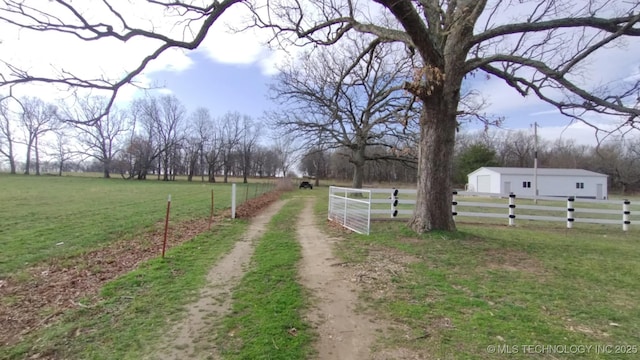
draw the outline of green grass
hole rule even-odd
[[[438,232],[417,236],[399,222],[374,223],[371,236],[348,235],[338,250],[345,261],[363,262],[372,249],[389,254],[401,254],[416,260],[405,264],[407,270],[404,274],[392,277],[393,290],[387,297],[375,298],[365,292],[362,298],[369,307],[378,311],[379,315],[410,327],[410,334],[396,334],[386,341],[386,346],[411,348],[417,351],[425,351],[430,357],[475,359],[506,358],[506,354],[493,354],[486,351],[489,345],[517,346],[520,351],[516,356],[528,358],[549,358],[542,354],[522,354],[522,345],[624,345],[640,345],[640,309],[636,306],[640,294],[640,267],[637,260],[640,256],[640,244],[635,237],[603,228],[570,231],[546,230],[537,226],[512,228],[497,226],[459,224],[459,233]],[[598,354],[594,351],[585,355],[562,354],[559,358],[617,358],[610,354]],[[626,359],[630,355],[617,355]]]
[[[127,181],[120,179],[103,179],[86,177],[14,176],[0,174],[1,191],[0,196],[0,278],[41,261],[72,256],[122,238],[127,238],[146,230],[163,221],[166,211],[168,194],[172,196],[171,221],[208,217],[211,204],[211,190],[214,190],[216,212],[231,206],[231,184],[210,184],[181,182]],[[255,182],[247,185],[238,184],[237,194],[239,202],[272,188]]]
[[[223,255],[229,251],[245,230],[247,223],[240,219],[219,224],[209,232],[203,233],[192,240],[169,250],[165,259],[156,258],[142,264],[135,270],[109,283],[101,290],[100,301],[89,308],[83,308],[65,313],[61,320],[52,325],[34,332],[24,341],[12,347],[0,347],[0,359],[22,359],[34,354],[40,354],[49,358],[72,359],[139,359],[148,352],[150,345],[156,343],[171,326],[170,320],[185,316],[185,305],[193,301],[206,282],[206,276],[211,266]]]
[[[312,352],[311,343],[314,336],[309,325],[302,320],[302,315],[307,307],[306,293],[297,282],[297,264],[301,257],[299,244],[296,239],[295,218],[302,208],[302,200],[292,198],[270,222],[267,233],[261,238],[253,256],[251,269],[247,272],[233,295],[234,300],[232,313],[224,322],[224,337],[219,340],[219,347],[225,359],[307,359]]]

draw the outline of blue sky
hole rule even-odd
[[[155,71],[148,76],[151,83],[162,86],[180,99],[191,112],[200,106],[208,108],[214,117],[220,116],[229,111],[235,111],[252,116],[256,120],[261,118],[265,110],[274,109],[277,105],[268,99],[268,84],[275,80],[275,74],[269,70],[268,74],[258,60],[247,63],[223,63],[212,58],[203,51],[193,51],[185,55],[192,61],[188,69],[177,71],[167,70]],[[569,119],[561,115],[551,106],[532,96],[525,98],[499,80],[484,80],[475,81],[474,86],[478,87],[488,99],[489,105],[485,112],[505,118],[502,128],[507,129],[531,131],[531,125],[536,121],[539,126],[539,134],[543,137],[551,140],[561,137],[582,144],[595,144],[596,140],[593,129],[582,123],[570,123]],[[627,69],[613,78],[619,80],[627,74],[639,73],[637,67],[640,61],[640,57],[628,56],[619,58],[617,70]],[[474,131],[483,128],[482,124],[473,123],[465,126],[466,130]],[[613,53],[625,53],[628,49],[619,49]],[[637,54],[637,50],[629,52]]]
[[[268,109],[274,107],[267,98],[268,90],[268,83],[272,80],[272,76],[266,75],[257,63],[245,64],[227,64],[218,62],[209,58],[202,52],[194,51],[188,55],[194,63],[188,69],[178,72],[166,71],[154,72],[150,77],[152,82],[171,91],[190,111],[194,111],[197,107],[204,107],[210,110],[212,116],[217,117],[229,111],[237,111],[257,119]]]

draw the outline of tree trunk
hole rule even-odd
[[[16,165],[15,158],[13,150],[13,143],[12,139],[9,137],[5,140],[7,140],[8,147],[7,152],[5,155],[7,155],[8,160],[10,168],[10,174],[16,174]]]
[[[163,174],[163,181],[169,181],[170,172],[169,159],[169,155],[166,155],[163,160],[164,173]],[[160,167],[159,170],[160,172]]]
[[[249,166],[248,164],[250,160],[250,158],[247,153],[247,155],[244,156],[243,160],[243,183],[248,183],[248,176]]]
[[[215,166],[211,163],[209,163],[208,170],[208,182],[213,183],[217,182],[216,181],[215,176]]]
[[[33,142],[34,141],[30,140],[27,145],[27,147],[25,169],[24,173],[25,175],[29,175],[30,174],[31,158],[31,151]]]
[[[37,176],[41,175],[40,174],[40,159],[39,155],[38,138],[36,138],[34,142],[35,162],[35,171]]]
[[[353,151],[353,157],[352,162],[354,166],[354,172],[352,184],[353,188],[361,189],[363,186],[364,173],[365,157],[365,146],[362,146],[357,149]]]
[[[433,96],[425,104],[422,111],[420,120],[421,124],[418,163],[417,198],[413,217],[409,222],[409,227],[418,233],[422,233],[433,230],[455,231],[456,227],[453,220],[451,208],[452,196],[452,182],[451,177],[455,138],[455,133],[457,124],[455,115],[456,109],[444,109],[447,105],[443,97]]]
[[[103,178],[107,179],[110,178],[110,171],[111,163],[111,159],[105,157],[105,159],[103,162]]]

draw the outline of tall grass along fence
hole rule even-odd
[[[328,219],[338,223],[345,227],[355,232],[368,235],[370,230],[370,226],[372,197],[372,190],[368,190],[348,188],[331,186],[329,190]]]
[[[573,228],[575,223],[620,225],[623,231],[628,231],[632,222],[632,213],[637,216],[640,211],[637,203],[632,204],[629,199],[611,200],[601,200],[578,198],[571,196],[565,198],[559,197],[540,197],[516,196],[512,194],[501,194],[453,191],[452,209],[453,219],[468,218],[500,219],[512,227],[518,220],[566,222],[566,228]],[[371,214],[378,218],[405,218],[412,214],[416,203],[416,189],[372,189],[372,207]]]

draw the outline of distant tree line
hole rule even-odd
[[[190,113],[174,95],[139,98],[125,108],[113,107],[107,116],[99,117],[107,99],[98,97],[88,97],[69,107],[48,103],[36,97],[21,98],[14,103],[0,101],[0,154],[12,173],[36,174],[69,171],[101,172],[106,179],[113,176],[142,180],[151,177],[166,181],[175,180],[177,176],[186,176],[189,181],[227,182],[229,177],[264,177],[287,176],[296,164],[301,174],[317,179],[332,179],[338,181],[363,180],[368,183],[398,183],[415,184],[417,180],[416,162],[417,140],[407,135],[402,146],[368,144],[361,155],[365,162],[355,161],[351,144],[342,145],[323,141],[296,143],[292,134],[285,134],[275,139],[265,139],[262,123],[238,112],[229,112],[217,118],[212,117],[207,108],[199,108]],[[538,167],[582,168],[609,175],[609,188],[624,192],[640,190],[640,138],[631,138],[608,142],[595,146],[578,144],[572,140],[538,140]],[[529,131],[492,130],[478,133],[463,132],[457,135],[454,155],[453,178],[455,186],[461,188],[466,184],[467,174],[482,166],[533,167],[535,139]],[[380,137],[380,144],[398,144],[397,136]],[[295,153],[303,148],[300,158]]]
[[[553,141],[538,138],[538,166],[542,168],[579,168],[601,173],[609,176],[609,188],[623,192],[640,190],[640,137],[604,142],[597,146],[580,144],[572,139],[557,139]],[[454,182],[458,186],[465,186],[467,179],[467,174],[482,166],[521,167],[534,167],[534,159],[535,139],[531,132],[521,130],[519,131],[495,131],[461,134],[457,138],[455,151],[454,172],[453,176]]]
[[[174,95],[139,98],[123,109],[114,106],[104,117],[100,115],[108,98],[86,97],[70,107],[48,103],[38,98],[28,97],[0,102],[0,153],[12,174],[20,173],[40,175],[44,171],[61,173],[65,171],[99,171],[105,179],[115,175],[127,179],[145,179],[152,177],[166,181],[175,180],[177,175],[186,175],[189,181],[199,177],[201,181],[216,182],[218,176],[226,183],[229,177],[243,177],[246,183],[248,177],[263,177],[286,176],[295,159],[291,155],[291,144],[279,139],[266,146],[259,143],[264,136],[261,125],[249,116],[236,112],[229,112],[217,118],[212,117],[207,109],[199,108],[190,114]]]
[[[559,139],[552,141],[538,138],[538,166],[542,168],[580,168],[609,175],[609,188],[623,192],[640,191],[640,138],[631,138],[604,143],[598,146],[578,144],[573,140]],[[533,167],[535,143],[533,134],[528,131],[491,130],[486,132],[470,132],[458,134],[455,147],[453,175],[456,188],[464,188],[469,173],[483,166],[514,167]],[[309,150],[302,158],[299,170],[307,176],[348,181],[353,177],[354,168],[349,163],[348,149],[328,150],[323,151],[317,148]],[[417,172],[415,163],[394,161],[366,162],[364,176],[368,183],[415,184]],[[388,153],[387,148],[368,148],[368,152]]]

